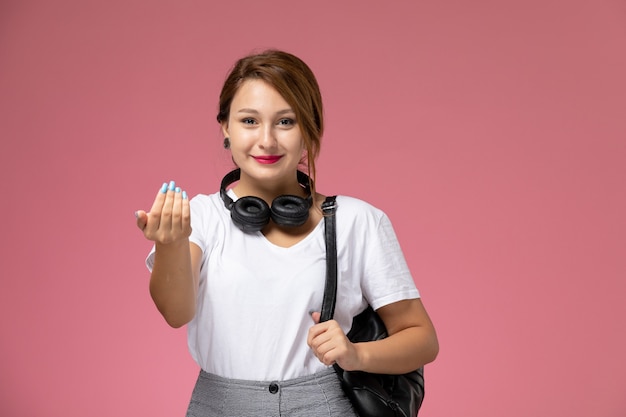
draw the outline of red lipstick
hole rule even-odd
[[[273,164],[280,160],[282,156],[278,155],[263,155],[261,156],[254,156],[253,158],[258,162],[262,164]]]

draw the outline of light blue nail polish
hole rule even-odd
[[[188,198],[187,195],[186,191],[182,191],[182,198],[186,200]]]
[[[168,186],[168,184],[167,183],[163,183],[163,184],[160,191],[162,192],[160,193],[166,193]]]
[[[174,191],[175,187],[175,181],[170,181],[169,185],[169,189],[170,191]]]
[[[180,187],[176,187],[175,190],[176,193],[180,193],[181,192],[181,188]]]

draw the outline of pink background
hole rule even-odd
[[[213,192],[230,165],[215,118],[218,89],[234,59],[258,48],[279,47],[300,55],[317,73],[325,99],[328,126],[319,164],[319,189],[325,193],[343,193],[366,199],[389,213],[440,337],[441,351],[438,360],[426,368],[427,394],[422,417],[626,416],[626,331],[626,2],[615,0],[497,0],[351,1],[163,1],[1,0],[0,5],[0,167],[3,179],[0,308],[0,415],[14,417],[65,416],[183,416],[198,369],[186,352],[185,330],[168,329],[149,298],[144,258],[150,246],[135,227],[133,211],[148,208],[161,183],[173,178],[191,194]]]

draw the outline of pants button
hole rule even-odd
[[[279,387],[277,383],[271,383],[269,386],[269,391],[271,394],[275,394],[279,391]]]

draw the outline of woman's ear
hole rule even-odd
[[[228,132],[228,122],[224,121],[226,122],[221,122],[221,126],[222,132],[224,137],[230,137],[229,133]]]

